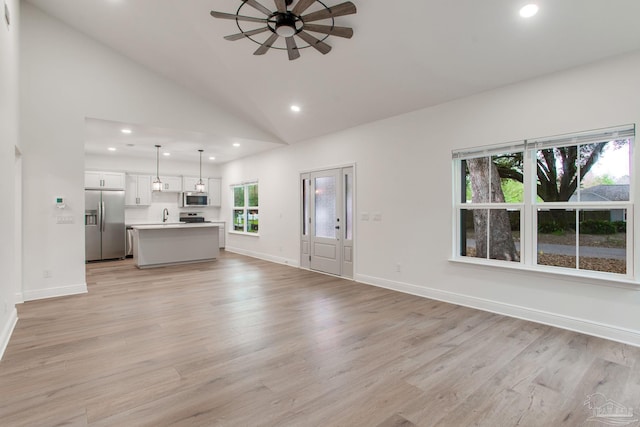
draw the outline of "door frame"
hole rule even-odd
[[[351,276],[345,276],[343,266],[344,260],[341,261],[341,273],[339,277],[351,280],[354,280],[357,270],[357,238],[358,234],[357,217],[357,162],[347,163],[299,171],[298,176],[299,201],[298,206],[299,230],[299,267],[305,269],[324,274],[331,274],[316,270],[311,270],[308,255],[303,255],[303,247],[305,240],[303,233],[304,227],[304,195],[302,183],[305,176],[308,178],[314,173],[338,169],[352,168],[352,232],[351,249],[352,265]],[[344,257],[344,245],[345,239],[341,239],[342,251]],[[342,223],[346,224],[346,217]]]

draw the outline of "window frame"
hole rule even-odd
[[[254,236],[259,236],[260,227],[259,218],[259,184],[257,180],[255,181],[246,182],[238,184],[234,184],[230,185],[232,202],[231,215],[232,223],[229,231],[230,233]],[[255,211],[258,215],[256,231],[249,231],[249,211]],[[249,187],[253,187],[254,185],[256,188],[258,205],[254,206],[249,203],[250,197]],[[243,225],[242,230],[236,230],[236,211],[242,211]],[[236,205],[236,200],[235,193],[237,188],[243,188],[243,205]]]
[[[618,127],[533,140],[525,140],[502,144],[452,151],[453,174],[452,245],[452,254],[451,261],[524,270],[561,275],[595,279],[598,284],[603,280],[610,284],[630,285],[635,289],[640,288],[638,256],[634,250],[636,237],[634,232],[635,206],[634,198],[636,174],[635,125],[627,125]],[[565,146],[577,146],[594,142],[615,141],[629,138],[629,201],[588,201],[545,202],[537,198],[537,180],[536,157],[538,149]],[[624,274],[583,269],[579,268],[580,252],[579,232],[576,233],[576,268],[545,265],[538,263],[538,211],[549,209],[561,209],[581,211],[623,209],[626,215],[626,270]],[[463,247],[462,210],[474,209],[520,209],[520,262],[473,257],[461,255]],[[524,186],[523,203],[499,203],[493,202],[483,203],[463,202],[462,192],[466,192],[466,172],[463,168],[464,161],[471,158],[486,157],[513,152],[523,152],[523,182]]]

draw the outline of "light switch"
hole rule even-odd
[[[57,216],[56,219],[56,223],[59,224],[72,224],[74,223],[74,219],[73,216]]]
[[[361,221],[369,221],[369,214],[366,212],[362,212],[361,215]]]
[[[371,215],[373,215],[373,221],[382,221],[382,213],[378,212],[375,212]]]

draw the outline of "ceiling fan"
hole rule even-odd
[[[223,38],[232,41],[248,38],[261,46],[254,53],[254,55],[263,55],[271,48],[276,49],[287,50],[289,60],[294,60],[300,57],[300,49],[312,47],[325,55],[331,50],[331,46],[324,42],[329,36],[336,36],[346,38],[351,38],[353,34],[352,28],[335,26],[335,17],[356,14],[356,6],[349,1],[330,7],[319,0],[298,0],[291,10],[290,7],[295,0],[274,0],[276,9],[272,11],[256,0],[241,0],[241,4],[235,14],[211,11],[211,17],[234,20],[241,32]],[[243,8],[246,4],[266,16],[253,16],[241,14]],[[242,27],[241,22],[248,22],[266,25],[246,30]],[[272,32],[266,40],[260,41],[254,38],[257,34]],[[287,48],[274,46],[279,37],[284,37]],[[308,45],[299,47],[294,36],[298,37]],[[303,15],[315,2],[315,10],[307,14]],[[324,35],[319,39],[308,32],[319,33]],[[323,20],[330,20],[327,25],[314,23]]]

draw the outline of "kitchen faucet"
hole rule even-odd
[[[163,211],[163,218],[162,220],[164,224],[167,220],[168,215],[169,217],[169,213],[167,208],[164,208]]]

